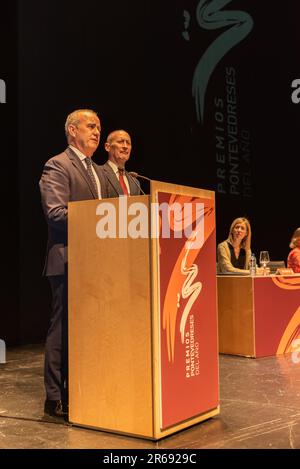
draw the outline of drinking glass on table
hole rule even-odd
[[[263,267],[263,273],[265,276],[267,272],[266,268],[268,264],[270,261],[269,252],[267,251],[262,251],[261,250],[259,259],[260,263],[260,266]]]

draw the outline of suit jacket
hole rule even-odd
[[[113,170],[111,166],[106,162],[104,165],[100,167],[102,169],[106,179],[106,189],[107,197],[117,197],[124,194],[118,180],[118,179]],[[137,195],[141,194],[139,181],[135,178],[133,176],[129,175],[127,171],[125,171],[126,176],[129,184],[130,191],[130,195]]]
[[[49,159],[46,163],[39,183],[44,214],[48,225],[48,240],[45,264],[43,274],[47,276],[58,275],[62,275],[66,273],[67,259],[67,234],[68,202],[95,199],[99,198],[89,177],[88,174],[78,156],[68,147],[64,152]],[[106,187],[106,181],[103,174],[103,170],[97,164],[92,163],[100,181],[102,198],[107,198]]]
[[[230,250],[228,244],[228,240],[224,241],[218,245],[217,250],[218,265],[217,268],[218,273],[237,272],[245,273],[245,270],[248,270],[248,266],[251,254],[251,250],[246,250],[246,254],[245,265],[244,269],[239,269],[234,267],[231,262],[231,257]]]

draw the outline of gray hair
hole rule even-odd
[[[90,109],[79,109],[74,111],[68,115],[65,124],[65,133],[68,140],[69,134],[69,126],[72,125],[77,126],[80,122],[81,118],[81,114],[88,113],[94,114],[94,115],[98,116],[96,112]]]

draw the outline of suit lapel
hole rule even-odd
[[[106,177],[107,177],[108,183],[108,196],[110,193],[110,189],[112,189],[112,192],[116,194],[116,196],[123,195],[123,192],[118,180],[113,170],[109,164],[105,163],[102,167]]]
[[[72,150],[72,149],[68,147],[65,151],[65,152],[69,157],[72,163],[80,173],[81,175],[84,179],[91,191],[95,199],[98,199],[98,195],[95,190],[94,186],[88,175],[88,174],[79,158],[78,157]]]

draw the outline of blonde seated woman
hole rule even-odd
[[[295,274],[296,273],[300,273],[300,228],[297,228],[293,234],[289,247],[293,250],[291,250],[288,257],[287,264],[288,268],[292,268]]]
[[[232,223],[229,231],[229,235],[227,239],[218,245],[217,252],[218,265],[217,272],[223,274],[233,272],[244,274],[250,273],[248,269],[251,252],[251,227],[249,221],[245,218],[236,218]]]

